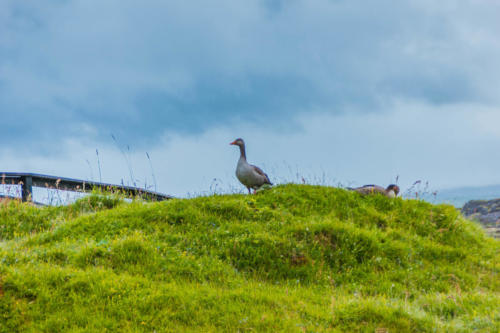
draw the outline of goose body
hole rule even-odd
[[[235,174],[239,181],[248,189],[249,193],[251,193],[251,189],[255,190],[266,184],[272,185],[272,184],[268,176],[263,170],[256,166],[248,163],[246,159],[245,142],[241,139],[237,139],[229,144],[238,146],[240,149],[240,157],[238,161]]]
[[[364,195],[375,194],[381,194],[386,196],[392,198],[396,197],[399,193],[400,189],[397,185],[391,184],[386,188],[376,185],[365,185],[361,187],[355,188],[348,188],[348,189],[359,193]]]

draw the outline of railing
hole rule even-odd
[[[105,191],[118,192],[127,196],[134,197],[138,196],[157,201],[172,199],[173,197],[168,195],[136,187],[115,185],[97,182],[45,175],[30,173],[18,173],[6,172],[0,174],[0,178],[1,184],[12,185],[17,185],[21,186],[21,198],[23,202],[32,201],[33,191],[33,187],[39,187],[66,191],[81,192],[90,192],[94,189],[99,189]]]

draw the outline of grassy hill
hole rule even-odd
[[[445,205],[436,206],[422,201],[385,198],[381,196],[364,197],[344,190],[318,186],[286,185],[273,188],[255,195],[224,195],[155,203],[125,203],[114,197],[91,196],[67,207],[36,208],[15,201],[0,203],[0,332],[157,331],[280,331],[293,332],[360,331],[373,332],[378,328],[386,328],[389,332],[454,331],[500,331],[500,242],[487,237],[479,226],[462,218],[455,208]]]

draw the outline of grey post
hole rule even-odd
[[[22,176],[20,180],[21,180],[22,184],[21,186],[22,190],[22,201],[24,202],[28,201],[32,201],[32,194],[33,180],[31,176]]]

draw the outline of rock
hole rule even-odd
[[[485,227],[488,233],[495,237],[500,237],[500,199],[495,199],[493,200],[472,200],[466,203],[463,207],[461,211],[464,216],[470,219],[476,220]]]

